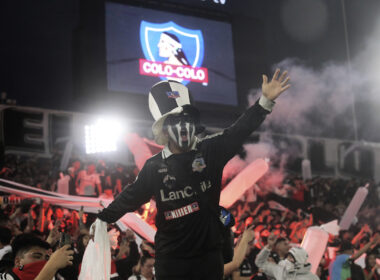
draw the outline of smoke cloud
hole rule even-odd
[[[261,142],[256,144],[248,144],[244,145],[244,149],[246,153],[245,159],[243,159],[237,155],[230,160],[226,165],[223,172],[222,185],[224,185],[237,174],[241,171],[248,165],[255,160],[259,158],[273,158],[277,152],[277,150],[274,146],[269,140],[265,142]]]
[[[380,53],[380,20],[360,53],[354,57],[351,64],[332,62],[324,63],[319,69],[311,68],[298,59],[290,58],[284,60],[273,66],[273,72],[275,68],[289,71],[292,87],[277,100],[278,104],[262,125],[266,131],[271,132],[289,133],[310,136],[354,139],[354,128],[353,101],[356,100],[355,109],[359,136],[359,140],[380,141],[380,116],[376,117],[380,107]],[[280,147],[275,147],[271,141],[267,139],[257,144],[249,144],[245,145],[246,156],[244,160],[237,156],[232,159],[225,167],[223,177],[224,184],[232,178],[251,162],[258,158],[275,158],[281,162],[279,170],[273,171],[264,179],[269,185],[278,186],[284,177],[284,168],[287,156]],[[252,89],[248,96],[248,102],[251,107],[261,94],[261,89]],[[293,154],[287,147],[287,151],[289,155]],[[295,149],[294,154],[299,153]]]
[[[273,69],[278,68],[288,70],[292,85],[290,89],[277,99],[278,104],[271,115],[267,119],[264,124],[266,130],[284,133],[292,133],[311,136],[354,139],[354,124],[353,101],[356,100],[355,106],[356,116],[359,130],[359,139],[373,140],[380,139],[380,136],[372,135],[375,129],[377,134],[379,120],[375,116],[376,124],[373,119],[368,120],[371,116],[370,111],[376,112],[380,105],[380,84],[379,80],[380,68],[380,55],[378,51],[380,47],[380,20],[366,44],[362,52],[354,57],[351,64],[331,62],[323,64],[319,69],[311,68],[300,60],[288,58],[273,66]],[[248,97],[248,102],[251,106],[261,93],[261,89],[252,89]],[[368,127],[370,122],[372,126],[376,125],[376,127]]]
[[[291,88],[281,96],[278,100],[279,105],[275,107],[274,112],[269,116],[265,122],[266,129],[271,128],[277,132],[304,134],[312,136],[326,136],[335,137],[328,130],[333,125],[340,125],[344,127],[353,127],[352,103],[354,91],[355,93],[365,84],[363,78],[354,70],[349,71],[347,65],[342,65],[331,63],[325,65],[319,70],[310,68],[295,59],[287,59],[274,66],[274,68],[287,69],[291,80]],[[261,92],[257,89],[251,92],[249,96],[249,102],[256,100]],[[350,131],[346,133],[350,135]]]

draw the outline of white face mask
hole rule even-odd
[[[286,267],[284,268],[288,271],[293,271],[295,270],[295,266],[294,263],[293,263],[287,259],[280,261],[279,264],[280,265],[284,267]]]
[[[191,146],[195,140],[195,125],[191,118],[187,116],[180,116],[176,117],[172,117],[168,120],[167,129],[169,136],[179,147],[183,149],[187,149],[191,147]]]

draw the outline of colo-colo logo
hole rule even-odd
[[[163,76],[167,78],[177,78],[184,79],[196,82],[208,83],[207,70],[206,68],[200,68],[184,66],[179,66],[167,64],[159,62],[154,62],[142,59],[140,59],[140,74],[152,76]]]
[[[185,85],[191,81],[206,84],[208,83],[208,72],[207,68],[201,67],[203,61],[204,51],[203,37],[201,30],[193,30],[182,27],[173,22],[158,24],[142,21],[140,27],[140,40],[145,59],[139,59],[140,75],[156,76],[164,80],[168,79],[180,81]]]

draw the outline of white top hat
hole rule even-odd
[[[167,136],[164,135],[163,130],[163,126],[164,122],[169,115],[181,113],[184,109],[190,109],[199,116],[199,111],[191,104],[193,103],[191,95],[189,89],[181,83],[173,80],[166,81],[162,81],[155,84],[151,89],[149,93],[149,108],[152,115],[155,121],[152,127],[153,134],[155,138],[156,143],[161,145],[165,145],[168,141]]]

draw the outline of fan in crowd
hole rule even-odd
[[[89,227],[95,219],[95,215],[69,210],[42,202],[21,203],[23,204],[2,204],[0,215],[0,270],[2,279],[39,279],[36,275],[56,275],[57,279],[77,279],[84,252],[90,238]],[[287,257],[295,245],[290,242],[294,228],[301,229],[309,227],[314,207],[305,209],[304,212],[289,209],[285,210],[271,209],[267,199],[273,196],[262,196],[255,203],[244,201],[238,202],[229,210],[235,214],[235,224],[232,228],[231,243],[227,243],[234,249],[233,255],[225,258],[224,279],[276,279],[267,268],[292,266],[286,260],[303,263],[295,251],[293,259]],[[368,196],[364,206],[358,214],[358,221],[346,231],[341,231],[338,236],[330,236],[328,247],[336,247],[336,258],[326,250],[316,273],[320,279],[334,279],[334,273],[338,273],[338,279],[379,279],[377,259],[380,255],[379,234],[379,204],[376,196]],[[154,244],[144,241],[139,245],[139,238],[131,231],[123,232],[114,226],[109,224],[109,231],[116,230],[119,234],[118,241],[112,250],[112,279],[153,279],[154,272],[152,268],[155,256]],[[329,178],[316,178],[305,183],[319,192],[318,200],[327,200],[335,192],[328,192],[325,188],[331,189],[327,184],[344,187],[344,181],[350,186],[350,182]],[[313,226],[323,223],[334,217],[337,212],[335,208],[348,205],[347,199],[337,195],[333,208],[329,202],[319,206],[324,215],[312,221]],[[64,232],[70,236],[72,250],[65,246],[60,245],[60,237]],[[265,250],[264,265],[257,259],[259,252]],[[302,237],[293,236],[295,243],[300,244]],[[361,266],[352,266],[356,261],[362,260]],[[36,244],[23,249],[23,244]],[[371,184],[370,189],[376,189],[376,185]],[[303,273],[307,272],[307,267],[303,267]],[[286,178],[287,184],[293,180]],[[305,197],[310,195],[305,191]],[[143,255],[145,259],[139,262]],[[29,272],[32,278],[27,278]],[[300,270],[297,275],[302,275]],[[33,240],[25,242],[21,240]],[[272,242],[272,248],[268,248]]]
[[[299,246],[308,227],[324,224],[342,216],[357,188],[367,182],[360,179],[342,179],[326,177],[317,177],[305,181],[297,175],[292,174],[284,175],[283,181],[273,188],[270,184],[272,175],[279,170],[273,168],[250,190],[228,210],[233,214],[225,225],[220,228],[223,239],[222,257],[224,265],[221,273],[224,279],[320,279],[343,280],[354,279],[379,280],[379,267],[380,247],[379,243],[380,223],[379,185],[371,181],[368,188],[369,193],[355,221],[348,230],[340,231],[338,236],[330,236],[327,250],[321,260],[315,275],[311,273],[307,253]],[[90,239],[89,228],[97,215],[67,209],[41,201],[23,199],[19,204],[2,204],[0,212],[0,279],[16,280],[22,279],[77,279],[80,273],[83,256]],[[55,167],[59,165],[55,156],[51,159],[41,159],[23,156],[5,155],[5,164],[0,173],[0,177],[46,190],[57,191],[66,194],[91,196],[120,197],[120,193],[126,192],[135,178],[134,168],[94,159],[81,160],[73,159],[66,172],[59,173]],[[162,249],[159,245],[147,242],[130,230],[123,231],[113,224],[108,224],[109,238],[118,236],[111,249],[111,279],[155,279],[157,270],[153,269],[159,262],[156,256]],[[157,216],[141,214],[141,217],[153,225]],[[167,175],[165,183],[168,188],[173,187],[173,178]],[[204,168],[201,161],[190,167],[197,171]],[[169,118],[173,125],[171,133],[175,136],[175,120]],[[139,213],[145,213],[146,207],[135,207]],[[214,240],[209,240],[204,246],[214,247]],[[202,271],[198,265],[190,268],[196,272]],[[171,154],[164,151],[165,159],[169,161]],[[170,191],[162,197],[170,200]],[[160,273],[167,268],[160,266]],[[182,250],[183,255],[189,251]]]

